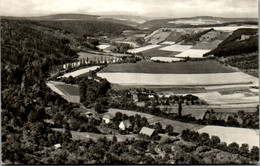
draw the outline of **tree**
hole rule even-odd
[[[259,161],[259,148],[257,146],[253,146],[250,152],[250,159],[252,160]]]
[[[100,103],[96,103],[94,108],[97,113],[103,112],[102,111],[102,107]]]
[[[231,153],[238,154],[239,152],[239,145],[237,143],[233,142],[234,143],[229,144],[227,148],[229,148],[227,150]]]
[[[173,128],[174,130],[173,126],[168,124],[165,129],[165,132],[169,134],[173,133]]]
[[[199,136],[199,143],[202,145],[209,145],[210,140],[209,135],[208,133],[201,133]]]
[[[182,97],[183,96],[179,97],[178,104],[178,115],[181,116],[182,116]]]
[[[221,142],[219,137],[217,136],[212,136],[210,141],[210,145],[213,147],[217,147],[220,142]]]
[[[239,150],[240,154],[245,157],[248,157],[249,153],[249,148],[248,144],[242,144]]]
[[[163,131],[161,123],[157,122],[156,124],[155,122],[154,129],[157,130],[158,133],[162,133]]]

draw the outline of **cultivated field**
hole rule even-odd
[[[160,45],[148,45],[146,46],[133,49],[129,49],[128,52],[131,53],[137,53],[148,50],[153,48],[160,47]]]
[[[154,61],[169,62],[174,62],[184,60],[181,58],[167,57],[152,57],[151,60]]]
[[[97,73],[98,76],[105,78],[111,83],[125,85],[215,85],[248,83],[254,80],[255,78],[246,74],[241,72],[227,73],[217,73],[211,74],[213,73],[203,74],[157,74],[135,73],[123,73],[117,72],[113,73],[109,72],[103,72],[101,73]]]
[[[249,146],[249,148],[252,148],[252,146],[258,146],[259,148],[259,130],[250,129],[242,128],[229,127],[215,126],[207,126],[198,130],[199,133],[203,133],[203,132],[207,133],[211,136],[213,135],[218,136],[221,140],[222,141],[227,143],[227,145],[233,142],[239,143],[240,147],[243,143],[247,143]]]
[[[71,85],[60,82],[54,81],[49,81],[46,83],[48,87],[49,87],[55,92],[61,96],[69,102],[75,103],[79,103],[80,102],[79,91],[79,86],[77,85]]]
[[[198,28],[201,29],[205,29],[214,28],[215,30],[226,31],[234,31],[241,28],[254,28],[258,29],[258,26],[256,25],[246,25],[242,26],[228,26],[216,27],[218,26],[214,27],[208,27]]]
[[[164,47],[162,46],[154,48],[144,51],[140,52],[142,53],[142,56],[147,57],[155,57],[153,56],[159,57],[157,56],[164,57],[171,57],[180,53],[180,52],[167,51],[161,50],[159,49]]]
[[[186,62],[166,63],[144,62],[131,63],[117,64],[111,64],[101,70],[101,73],[115,73],[113,72],[122,73],[147,73],[152,74],[150,73],[161,74],[190,74],[219,73],[231,73],[235,71],[231,69],[223,66],[215,61],[208,60],[206,61],[192,61]],[[167,82],[167,79],[163,81]]]
[[[203,58],[203,55],[211,50],[201,49],[188,49],[188,50],[174,56],[176,57],[180,57],[185,58],[183,57],[198,58]]]
[[[169,51],[179,52],[183,52],[191,48],[193,46],[191,45],[176,45],[178,44],[175,45],[167,46],[160,49],[160,50]]]
[[[166,45],[172,45],[176,43],[177,42],[169,41],[165,41],[159,44]]]
[[[240,93],[236,93],[223,95],[218,92],[214,91],[215,92],[199,93],[195,93],[193,94],[199,97],[199,98],[204,100],[208,103],[214,105],[218,105],[227,104],[225,105],[232,104],[237,104],[250,103],[255,104],[255,107],[259,101],[259,99],[258,95],[252,96],[245,96],[244,94]]]
[[[68,78],[69,76],[76,77],[80,75],[84,74],[90,71],[91,71],[95,70],[101,67],[99,66],[91,66],[93,67],[89,67],[82,69],[78,70],[68,73],[67,73],[62,76],[61,76],[57,78],[64,77]]]

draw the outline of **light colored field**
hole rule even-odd
[[[208,90],[225,89],[228,88],[244,88],[252,86],[252,84],[238,84],[236,85],[226,85],[212,86],[204,86],[205,89]]]
[[[68,78],[69,76],[76,77],[80,75],[84,74],[90,71],[91,71],[95,70],[101,67],[99,66],[91,66],[93,67],[89,67],[82,69],[78,70],[68,73],[67,73],[62,76],[58,77],[59,78],[64,77]]]
[[[58,94],[62,97],[69,102],[74,103],[80,103],[80,99],[79,95],[72,95],[70,94],[75,94],[75,92],[71,93],[71,89],[72,91],[73,89],[79,93],[78,89],[79,89],[78,85],[69,85],[61,82],[53,81],[50,81],[46,82],[47,86],[51,88],[51,90],[52,90]],[[67,86],[68,86],[72,87],[68,90],[68,88],[64,88],[65,84]],[[64,85],[64,86],[60,86],[60,85]]]
[[[199,97],[199,98],[204,100],[209,104],[217,105],[218,103],[219,105],[226,104],[239,104],[250,103],[254,103],[256,104],[255,107],[259,101],[259,97],[257,96],[253,96],[247,97],[243,94],[241,93],[237,93],[225,95],[222,95],[218,92],[208,92],[206,93],[195,93],[193,94]]]
[[[155,61],[168,62],[180,61],[184,59],[180,58],[168,57],[152,57],[151,60]]]
[[[250,88],[250,91],[257,93],[259,93],[259,89]]]
[[[254,28],[258,29],[258,26],[256,25],[246,25],[242,26],[230,26],[216,27],[208,27],[198,28],[201,29],[205,29],[214,28],[215,30],[226,31],[234,31],[240,28]]]
[[[176,43],[172,41],[165,41],[159,44],[166,45],[172,45]]]
[[[103,49],[105,49],[111,46],[108,44],[100,44],[102,45],[98,45],[97,47],[102,50]]]
[[[192,130],[196,130],[200,129],[204,127],[203,125],[194,124],[186,123],[178,121],[167,119],[160,117],[144,113],[133,111],[117,109],[111,109],[111,107],[108,111],[110,114],[115,115],[116,112],[120,112],[129,116],[134,116],[136,114],[140,115],[142,117],[146,117],[148,121],[150,124],[154,124],[158,122],[160,122],[164,128],[169,124],[173,126],[175,132],[181,132],[183,130],[188,129]]]
[[[194,74],[157,74],[135,73],[119,73],[115,72],[117,73],[97,73],[98,76],[105,78],[111,83],[117,84],[144,85],[218,85],[244,83],[248,83],[252,81],[255,81],[256,78],[241,72],[226,73]]]
[[[133,53],[137,53],[148,50],[153,48],[160,47],[160,45],[148,45],[146,46],[133,49],[130,49],[126,52]]]
[[[203,58],[203,54],[204,54],[210,51],[211,50],[201,49],[190,49],[188,50],[183,52],[179,54],[175,55],[175,57],[183,57],[198,58]]]
[[[175,45],[167,46],[160,49],[160,50],[169,51],[179,52],[183,52],[191,48],[193,46],[191,45],[176,45],[178,44]]]
[[[248,147],[251,148],[254,146],[258,146],[259,148],[259,130],[250,129],[242,128],[229,127],[215,126],[207,126],[203,128],[198,130],[199,133],[203,133],[204,132],[209,134],[210,136],[214,135],[219,137],[220,138],[222,142],[226,142],[227,144],[227,145],[233,142],[235,142],[239,144],[240,146],[244,143],[246,143],[250,146]]]

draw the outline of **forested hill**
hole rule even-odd
[[[104,21],[100,21],[90,20],[86,21],[82,20],[64,20],[62,21],[36,21],[39,23],[43,25],[46,25],[66,30],[80,37],[81,36],[85,35],[98,36],[106,35],[107,36],[114,36],[119,35],[125,30],[130,30],[134,29],[133,27],[121,24],[108,22]]]
[[[21,84],[22,77],[26,77],[32,83],[40,78],[37,77],[45,77],[49,70],[53,65],[63,64],[63,63],[71,61],[77,54],[67,46],[68,41],[56,38],[31,27],[34,22],[22,20],[12,20],[2,19],[1,22],[1,57],[2,63],[1,67],[2,77],[2,90],[11,85],[16,84]]]
[[[213,55],[219,57],[224,57],[233,55],[237,55],[245,53],[250,53],[258,51],[258,29],[257,29],[242,28],[235,31],[227,38],[222,42],[219,44],[217,48],[205,54],[205,56],[209,55]]]

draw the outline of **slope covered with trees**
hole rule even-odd
[[[233,55],[237,55],[245,53],[249,53],[258,51],[258,30],[256,29],[242,28],[235,31],[227,38],[222,42],[219,44],[217,48],[205,54],[204,56],[213,55],[217,57],[227,57]],[[243,41],[242,37],[243,38],[242,35],[247,36]]]

